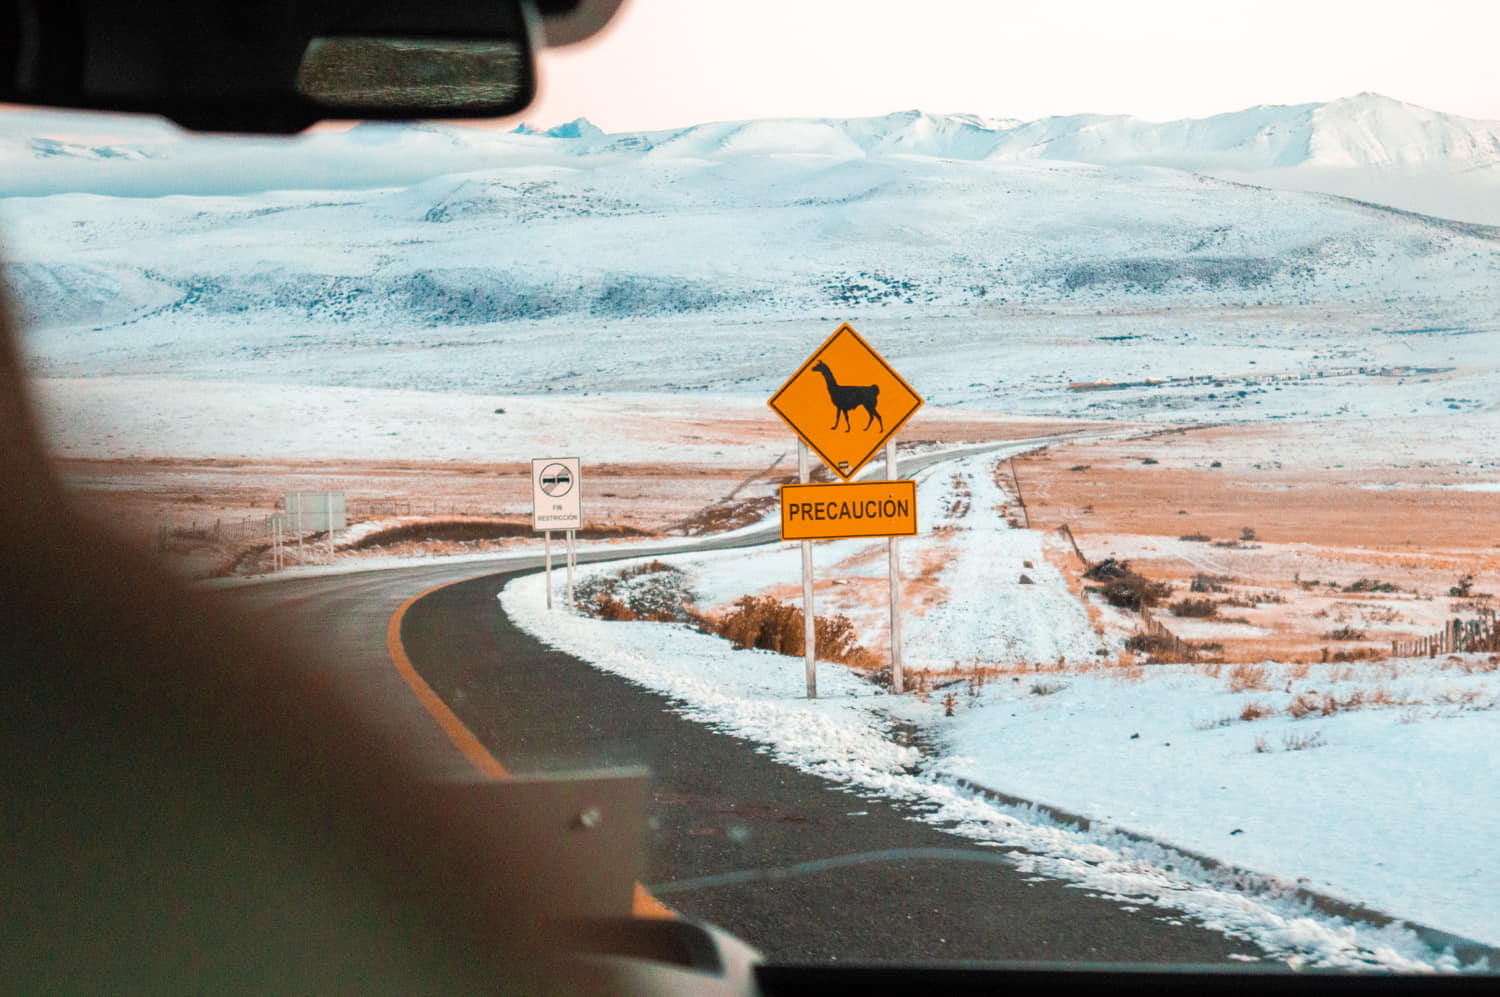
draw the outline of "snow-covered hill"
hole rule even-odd
[[[1227,168],[1250,171],[1305,167],[1390,168],[1460,172],[1500,165],[1500,122],[1479,121],[1445,114],[1369,92],[1328,102],[1288,106],[1261,106],[1200,119],[1153,123],[1126,116],[1084,115],[1043,119],[1007,130],[991,155],[1008,159],[1046,158],[1105,164],[1145,163],[1203,170]]]
[[[1473,365],[1472,377],[1490,376],[1500,307],[1500,230],[1139,163],[1104,166],[1044,158],[1036,125],[910,112],[870,120],[731,123],[616,137],[576,122],[547,135],[429,126],[367,126],[290,141],[175,138],[148,122],[90,141],[85,119],[64,117],[42,159],[122,192],[173,184],[198,193],[142,198],[83,193],[0,199],[0,231],[8,241],[3,276],[19,298],[35,371],[59,376],[138,375],[485,392],[769,391],[838,319],[871,333],[941,403],[990,402],[1001,396],[1008,411],[1111,413],[1132,396],[1071,393],[1069,383],[1321,373],[1380,367]],[[1248,148],[1295,109],[1260,109],[1237,122],[1198,123],[1196,135],[1151,139],[1162,148]],[[1148,146],[1103,139],[1119,120],[1057,122],[1053,136],[1093,134],[1100,150]],[[1313,410],[1307,397],[1288,392],[1251,402],[1293,415]],[[1192,406],[1223,410],[1226,394],[1205,387]],[[1153,390],[1148,405],[1176,409]],[[1303,115],[1321,122],[1333,104]],[[1325,391],[1314,408],[1337,408]]]
[[[601,156],[688,160],[779,154],[845,159],[910,155],[962,160],[1047,161],[1172,167],[1276,187],[1340,194],[1463,220],[1500,225],[1500,122],[1467,119],[1368,93],[1320,104],[1255,107],[1205,118],[1158,123],[1127,116],[1072,115],[1027,122],[968,114],[930,114],[912,110],[873,118],[774,120],[711,123],[656,132],[607,134],[583,119],[540,132],[525,126],[510,134],[469,128],[420,126],[398,129],[370,126],[291,139],[255,140],[185,136],[160,122],[25,111],[0,114],[0,194],[27,195],[69,192],[154,196],[175,193],[227,194],[278,189],[353,189],[409,183],[446,174],[521,162],[564,162]]]

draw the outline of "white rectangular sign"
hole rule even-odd
[[[579,458],[541,458],[532,460],[533,508],[533,531],[573,530],[581,527],[580,493],[581,489],[581,467]]]
[[[321,532],[331,529],[340,530],[347,528],[345,492],[287,492],[284,497],[284,506],[286,518],[286,528],[298,533],[310,531]]]

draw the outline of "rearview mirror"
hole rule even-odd
[[[497,117],[523,110],[535,94],[533,43],[539,22],[531,0],[425,0],[405,3],[341,0],[145,0],[125,6],[109,0],[0,0],[0,101],[161,114],[191,129],[294,133],[323,118],[404,119],[431,117]]]
[[[396,38],[366,37],[313,38],[304,52],[296,79],[296,91],[322,109],[344,116],[367,118],[385,112],[408,117],[510,106],[525,95],[529,79],[526,49],[512,40]]]

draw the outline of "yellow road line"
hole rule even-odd
[[[387,646],[392,661],[421,704],[439,725],[454,745],[481,774],[494,779],[507,779],[511,774],[487,750],[417,672],[406,653],[400,637],[401,624],[406,612],[414,603],[430,594],[457,582],[450,582],[425,591],[407,600],[391,617],[387,629]]]
[[[400,634],[402,621],[408,609],[419,600],[458,581],[436,586],[410,598],[397,609],[390,619],[387,628],[387,649],[392,662],[419,702],[460,752],[482,775],[495,780],[510,779],[510,773],[482,744],[442,700],[416,670],[405,651]],[[634,916],[641,917],[675,918],[674,912],[648,893],[640,883],[635,883],[632,908]]]

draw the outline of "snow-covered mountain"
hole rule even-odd
[[[429,125],[396,128],[372,125],[290,139],[233,139],[184,135],[159,122],[23,111],[0,114],[0,196],[82,192],[143,196],[177,193],[225,194],[278,189],[353,189],[408,184],[435,176],[516,164],[633,156],[668,160],[726,159],[750,155],[795,155],[852,159],[907,155],[971,161],[1047,161],[1170,167],[1275,187],[1333,193],[1467,221],[1500,225],[1500,122],[1472,120],[1368,93],[1319,104],[1255,107],[1205,118],[1157,123],[1127,116],[1073,115],[1031,121],[909,111],[863,119],[781,119],[711,123],[654,132],[608,134],[582,119],[541,132],[523,125],[513,133]]]
[[[0,114],[10,162],[26,168],[0,172],[0,183],[72,186],[89,192],[0,198],[3,274],[29,331],[29,357],[37,372],[58,376],[143,375],[472,391],[773,390],[814,327],[847,319],[900,356],[936,403],[1005,396],[1007,406],[1072,412],[1071,382],[1264,372],[1268,356],[1285,370],[1451,365],[1471,356],[1474,377],[1492,377],[1493,340],[1500,339],[1500,229],[1141,163],[1195,148],[1241,164],[1292,162],[1269,172],[1337,169],[1330,134],[1373,163],[1375,134],[1395,126],[1356,126],[1382,107],[1406,122],[1403,106],[1369,97],[1313,109],[1254,109],[1237,115],[1166,127],[1119,119],[1056,119],[1032,124],[908,111],[878,118],[718,123],[657,132],[611,136],[580,121],[543,134],[435,126],[367,125],[288,141],[196,138],[135,122],[140,133],[90,134],[80,118],[20,142],[17,118]],[[1483,129],[1439,135],[1470,177],[1484,156]],[[1379,147],[1415,163],[1437,140]],[[1358,167],[1398,178],[1418,175],[1395,166]]]
[[[956,399],[989,376],[1023,374],[1062,383],[1121,376],[1120,355],[1101,353],[1097,343],[1216,332],[1216,348],[1172,363],[1208,371],[1266,348],[1294,348],[1295,362],[1372,360],[1371,342],[1408,352],[1411,341],[1380,329],[1490,330],[1499,308],[1500,231],[1314,195],[1248,186],[1166,168],[896,154],[830,155],[804,151],[816,141],[890,141],[891,131],[818,130],[794,136],[766,122],[760,126],[706,126],[651,138],[649,150],[622,149],[618,137],[451,136],[452,142],[494,142],[507,149],[497,166],[371,190],[318,190],[139,199],[78,194],[0,200],[0,229],[10,242],[4,277],[18,295],[37,370],[57,375],[137,374],[306,380],[363,386],[482,390],[502,381],[516,390],[762,390],[806,349],[807,328],[836,318],[887,331],[889,343]],[[377,129],[341,138],[400,153],[451,141],[443,129]],[[1013,352],[1024,337],[1053,345],[1023,357]],[[1171,354],[1138,354],[1145,374]],[[596,143],[592,153],[558,153],[571,142]],[[795,137],[804,152],[764,152]],[[1060,351],[1078,347],[1079,363],[1059,363]]]
[[[1289,106],[1261,106],[1201,119],[1154,123],[1126,116],[1087,115],[1047,118],[1009,129],[991,155],[1007,159],[1060,159],[1111,165],[1140,163],[1210,171],[1225,168],[1253,171],[1302,167],[1463,171],[1500,165],[1500,122],[1479,121],[1449,115],[1370,93],[1328,102]]]

